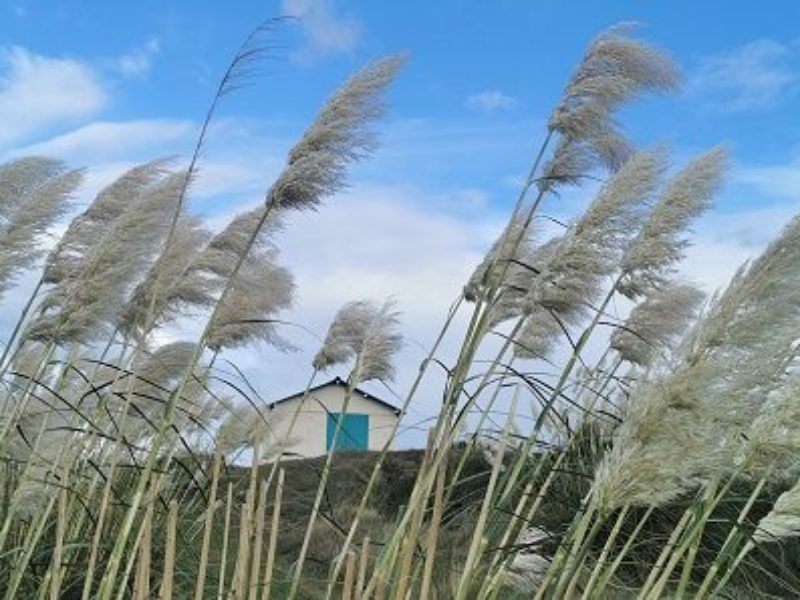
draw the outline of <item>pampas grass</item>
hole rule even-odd
[[[446,375],[424,453],[409,461],[390,450],[401,423],[395,423],[381,452],[345,455],[337,446],[345,427],[337,425],[327,457],[289,462],[287,448],[296,442],[298,417],[319,372],[348,372],[341,414],[347,414],[357,386],[373,381],[393,390],[402,338],[399,310],[393,300],[348,302],[336,313],[309,366],[309,383],[288,423],[278,422],[261,388],[229,360],[231,351],[259,351],[259,362],[293,347],[286,324],[298,290],[292,272],[281,263],[280,235],[292,210],[322,210],[325,201],[348,186],[348,167],[374,153],[376,122],[386,111],[386,91],[405,61],[399,56],[377,61],[350,78],[332,95],[286,157],[286,163],[258,206],[237,215],[213,235],[192,211],[191,192],[209,125],[220,100],[239,87],[260,55],[267,27],[261,27],[241,45],[220,83],[187,167],[177,171],[164,159],[134,167],[101,191],[54,245],[1,359],[0,493],[0,584],[7,597],[124,597],[351,598],[642,598],[719,596],[800,593],[790,560],[800,521],[797,485],[800,417],[796,404],[800,287],[798,218],[699,312],[702,293],[676,277],[693,221],[712,204],[728,160],[717,147],[670,175],[665,149],[637,150],[617,120],[621,106],[649,94],[675,92],[679,83],[677,68],[664,53],[631,36],[629,26],[612,28],[593,40],[548,121],[546,134],[503,231],[469,278],[408,391],[397,390],[405,417],[434,367]],[[33,270],[69,205],[83,173],[51,159],[31,157],[0,164],[0,283],[7,288],[21,272]],[[591,203],[548,240],[538,226],[543,207],[568,185],[581,186],[589,179],[602,180]],[[444,338],[462,340],[454,358],[442,356]],[[195,325],[176,340],[174,325]],[[779,574],[767,580],[757,574],[767,568]],[[344,507],[334,499],[348,489]]]
[[[321,200],[342,189],[346,184],[346,169],[348,164],[368,157],[376,147],[376,139],[371,125],[382,116],[385,108],[384,92],[406,60],[400,56],[384,59],[366,67],[347,82],[326,102],[315,120],[289,154],[286,167],[269,191],[268,202],[284,208],[311,210],[319,208]]]
[[[136,287],[128,299],[119,317],[119,328],[125,335],[137,337],[146,336],[148,332],[143,329],[148,326],[148,313],[152,309],[156,317],[149,325],[152,329],[161,327],[194,310],[209,306],[212,302],[213,283],[200,276],[192,276],[195,262],[211,236],[198,219],[191,216],[185,216],[178,221],[173,235],[162,252],[160,260],[152,265],[142,280]],[[157,286],[164,288],[159,290]]]
[[[42,238],[69,209],[68,201],[81,183],[84,173],[80,170],[66,171],[64,167],[56,168],[52,163],[44,163],[41,168],[51,173],[50,177],[46,177],[41,172],[32,177],[38,180],[36,184],[18,191],[17,202],[13,209],[7,211],[0,236],[0,293],[7,291],[12,284],[14,277],[31,268],[44,253],[42,246]]]
[[[145,274],[146,267],[157,255],[160,245],[168,234],[168,220],[180,197],[186,173],[172,173],[141,190],[130,201],[125,211],[104,231],[100,243],[89,245],[89,253],[85,255],[74,275],[61,281],[48,292],[41,302],[39,316],[29,326],[25,336],[29,339],[53,342],[59,344],[70,342],[88,342],[114,326],[118,322],[120,309],[124,305],[130,285]]]
[[[675,340],[689,325],[695,317],[700,303],[704,297],[703,293],[691,285],[678,283],[668,283],[653,292],[644,300],[634,308],[623,326],[613,332],[610,339],[610,347],[617,352],[621,359],[643,367],[649,366],[663,351],[668,350]]]
[[[371,379],[392,380],[395,372],[390,361],[399,348],[401,339],[395,330],[399,323],[399,315],[392,300],[388,300],[382,304],[366,300],[349,302],[339,310],[329,328],[321,348],[313,359],[313,367],[318,370],[324,370],[354,360],[354,384]]]
[[[665,187],[642,229],[627,249],[621,263],[624,275],[619,287],[620,291],[632,299],[644,293],[647,289],[662,283],[671,275],[673,266],[683,258],[684,252],[689,243],[684,236],[690,222],[710,207],[713,196],[719,187],[726,162],[726,156],[723,148],[717,147],[700,156],[672,178]]]

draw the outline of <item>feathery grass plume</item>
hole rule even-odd
[[[277,334],[274,317],[278,312],[289,308],[292,304],[295,286],[291,272],[287,269],[276,264],[273,256],[265,252],[251,253],[241,267],[229,292],[215,314],[214,320],[210,323],[207,338],[208,347],[215,351],[243,346],[259,340],[282,350],[291,350],[292,346]]]
[[[654,190],[665,163],[660,151],[643,151],[633,155],[618,172],[607,181],[582,217],[570,228],[532,284],[526,299],[528,313],[532,313],[537,306],[554,311],[565,324],[572,324],[582,318],[588,305],[598,296],[604,278],[615,271],[622,250],[646,215],[646,201]],[[536,321],[541,324],[547,321],[543,318]],[[546,331],[555,331],[549,325]],[[516,348],[525,348],[524,343]]]
[[[733,470],[748,431],[767,406],[767,399],[786,382],[788,369],[797,356],[797,332],[800,328],[800,316],[796,309],[800,301],[800,217],[796,217],[756,260],[738,273],[727,289],[690,333],[690,339],[666,374],[634,391],[624,410],[622,425],[615,432],[613,448],[604,458],[595,475],[595,492],[606,506],[612,508],[628,502],[636,504],[656,504],[674,499],[710,477],[727,473]]]
[[[11,371],[16,374],[20,375],[24,378],[29,379],[36,377],[37,372],[42,368],[42,364],[48,355],[47,347],[41,344],[29,344],[15,353],[12,363]]]
[[[271,411],[261,410],[251,405],[234,407],[229,413],[218,429],[215,441],[216,446],[223,456],[246,447],[258,447],[259,455],[254,459],[258,462],[273,455],[282,441],[284,445],[295,443],[294,440],[279,439],[275,428],[280,424],[280,419]]]
[[[30,156],[13,160],[0,165],[0,218],[8,219],[10,215],[23,200],[28,191],[38,187],[48,180],[63,173],[64,167],[63,163],[59,160],[35,156]]]
[[[527,308],[526,318],[514,341],[514,353],[517,358],[542,359],[547,358],[552,350],[564,333],[564,324],[555,311],[536,305]]]
[[[56,246],[49,254],[45,266],[43,279],[45,283],[56,284],[78,271],[98,244],[104,237],[112,223],[124,213],[141,193],[166,174],[167,160],[161,159],[132,168],[100,191],[87,209],[73,220]]]
[[[623,328],[615,329],[610,338],[610,347],[617,351],[622,359],[643,367],[650,365],[660,352],[668,348],[696,316],[700,304],[706,295],[692,285],[679,283],[666,283],[649,293],[643,301],[633,308]]]
[[[485,295],[486,291],[496,286],[500,273],[504,270],[508,271],[520,265],[516,264],[524,261],[526,255],[530,253],[533,242],[533,232],[530,226],[526,227],[524,216],[518,215],[509,222],[504,230],[492,246],[479,265],[475,269],[464,288],[465,299],[470,302],[474,302]]]
[[[594,474],[593,493],[599,505],[606,513],[624,505],[657,506],[670,502],[715,476],[727,472],[731,466],[731,446],[735,441],[732,429],[717,426],[710,420],[710,416],[701,404],[709,392],[700,367],[689,370],[680,370],[673,375],[651,382],[645,382],[638,386],[622,409],[622,423],[614,432],[612,449],[603,457]],[[725,398],[716,398],[712,399],[725,407]]]
[[[558,184],[575,184],[597,167],[604,167],[613,171],[621,167],[632,152],[632,147],[613,120],[614,114],[620,106],[648,92],[672,93],[678,89],[680,78],[677,67],[664,53],[649,45],[626,35],[631,25],[618,25],[602,33],[593,40],[577,70],[569,82],[562,98],[550,118],[549,129],[560,134],[560,139],[538,182],[541,191],[548,191]]]
[[[800,535],[800,482],[796,482],[794,486],[780,495],[769,513],[760,520],[752,536],[753,543],[758,544],[777,541],[783,539]]]
[[[550,128],[569,138],[578,140],[591,139],[614,131],[613,114],[623,104],[648,92],[661,92],[672,93],[678,89],[680,78],[677,66],[661,51],[643,42],[624,35],[632,26],[623,24],[610,28],[596,37],[590,45],[576,72],[568,83],[563,97],[551,116],[549,124]]]
[[[523,316],[526,308],[525,300],[535,279],[542,271],[556,250],[562,238],[558,235],[535,249],[528,242],[518,248],[517,255],[507,270],[504,282],[489,308],[489,320],[491,327],[507,320]]]
[[[663,283],[672,273],[674,265],[683,258],[684,251],[689,243],[682,235],[691,221],[710,207],[712,198],[720,186],[726,162],[725,150],[717,146],[697,158],[673,178],[662,192],[648,219],[622,259],[622,267],[625,275],[619,287],[620,291],[630,298],[634,298],[644,293],[649,288]]]
[[[535,305],[527,311],[525,322],[514,340],[514,355],[518,358],[528,358],[532,359],[547,358],[553,349],[564,334],[565,323],[554,310]]]
[[[252,210],[236,215],[223,230],[213,236],[209,242],[185,273],[186,285],[201,287],[211,285],[215,291],[223,287],[225,281],[234,276],[237,264],[246,257],[248,252],[258,253],[263,258],[275,259],[278,251],[272,239],[275,233],[283,228],[282,213],[271,211],[264,204]],[[249,245],[253,235],[257,237]]]
[[[211,233],[203,227],[201,219],[183,214],[179,220],[167,247],[163,251],[159,260],[152,265],[144,278],[136,287],[125,305],[120,318],[120,328],[125,334],[141,337],[149,333],[144,331],[149,311],[152,304],[155,317],[151,325],[154,329],[174,320],[187,310],[210,306],[213,302],[214,283],[207,278],[192,272],[197,258],[211,237]],[[156,291],[156,285],[162,289]]]
[[[61,344],[69,342],[87,343],[116,322],[130,290],[140,280],[155,257],[170,227],[170,217],[179,199],[185,184],[185,172],[170,174],[144,189],[132,201],[122,215],[113,221],[98,243],[94,245],[78,271],[50,290],[42,302],[40,316],[30,324],[26,333],[27,338]]]
[[[276,313],[291,306],[294,292],[294,282],[290,272],[277,264],[278,251],[272,239],[273,234],[282,228],[281,212],[271,212],[267,206],[263,205],[238,215],[221,231],[215,235],[185,273],[182,286],[207,293],[220,291],[230,277],[234,277],[229,291],[209,326],[207,335],[209,347],[216,350],[241,346],[260,339],[280,349],[289,350],[292,346],[276,334],[273,318]],[[258,234],[251,247],[250,242],[254,234]],[[243,256],[244,260],[236,273],[236,268]]]
[[[315,369],[324,371],[334,366],[343,364],[353,359],[357,353],[360,343],[363,338],[366,325],[373,317],[376,311],[376,306],[374,302],[369,300],[350,301],[341,307],[335,316],[329,328],[321,348],[313,359],[312,364]]]
[[[756,478],[766,477],[773,481],[794,482],[800,477],[800,464],[797,459],[800,454],[800,403],[797,398],[800,393],[800,377],[793,372],[786,384],[768,397],[759,416],[755,419],[745,434],[747,443],[742,449],[737,462],[743,466],[747,474]]]
[[[269,209],[262,205],[251,210],[237,214],[228,224],[225,228],[213,237],[204,253],[204,259],[208,261],[206,268],[222,276],[231,275],[229,271],[213,259],[213,255],[220,254],[237,257],[243,256],[248,250],[249,241],[254,234],[258,234],[253,246],[256,250],[272,251],[276,248],[272,240],[273,236],[284,228],[281,213],[269,212],[267,219],[258,230],[259,224]]]
[[[178,341],[160,346],[153,352],[143,357],[132,370],[137,375],[134,384],[131,388],[126,380],[119,380],[116,385],[119,393],[125,393],[130,389],[132,393],[132,401],[146,413],[159,412],[171,393],[171,386],[183,376],[184,372],[189,366],[196,350],[196,344],[184,341]]]
[[[628,159],[634,152],[633,147],[624,137],[608,132],[588,141],[582,140],[575,141],[565,137],[560,138],[552,155],[545,164],[541,176],[537,178],[537,185],[541,193],[555,190],[558,186],[580,185],[597,167],[602,167],[612,172],[617,171]]]
[[[399,321],[399,313],[394,310],[395,302],[389,299],[381,305],[369,300],[360,300],[347,303],[338,311],[328,331],[322,347],[313,360],[314,369],[323,370],[355,359],[357,363],[354,373],[354,380],[358,382],[372,379],[391,380],[395,374],[391,360],[402,344],[402,338],[396,331]]]
[[[764,399],[786,381],[787,370],[798,354],[797,333],[800,328],[800,316],[796,309],[800,301],[800,216],[796,216],[784,229],[781,235],[770,244],[759,257],[738,273],[730,285],[708,312],[694,336],[688,359],[691,363],[713,360],[730,373],[729,379],[732,391],[738,395]]]
[[[135,369],[138,379],[145,385],[167,386],[182,376],[184,371],[190,363],[196,348],[196,343],[184,341],[177,341],[160,346],[153,352],[146,356],[142,361],[141,367]]]
[[[41,238],[69,208],[69,199],[83,180],[84,170],[73,170],[66,172],[53,172],[53,177],[40,181],[37,186],[24,190],[16,206],[8,213],[7,220],[0,229],[0,295],[12,285],[15,276],[29,269],[45,252],[40,245]]]
[[[395,304],[394,300],[386,300],[369,324],[358,354],[357,367],[354,373],[354,379],[356,383],[372,380],[389,381],[395,380],[395,368],[392,360],[402,345],[402,337],[397,331],[400,322],[398,311],[394,310]]]
[[[52,377],[54,369],[52,363],[44,364],[49,356],[48,348],[41,344],[29,344],[15,353],[9,372],[12,377],[6,380],[7,384],[0,387],[0,418],[6,419],[14,410],[23,407],[19,404],[19,392],[26,389],[32,381],[46,382]]]
[[[349,163],[364,159],[372,153],[376,146],[376,139],[371,127],[372,123],[382,116],[385,110],[384,93],[405,61],[405,57],[389,57],[366,67],[344,84],[323,107],[315,120],[289,154],[286,167],[268,192],[267,204],[285,208],[313,210],[317,208],[324,197],[332,195],[346,186],[346,168]]]
[[[124,427],[125,440],[130,443],[150,438],[155,432],[154,424],[162,414],[175,389],[192,363],[197,346],[194,342],[176,341],[160,346],[150,353],[140,356],[131,367],[129,376],[121,377],[118,368],[101,369],[94,379],[98,388],[102,390],[110,383],[110,394],[104,398],[104,414],[117,413],[118,417],[98,421],[101,425],[110,427],[108,435],[115,436],[119,427]],[[225,407],[224,400],[209,392],[204,373],[192,378],[182,386],[181,395],[177,402],[178,409],[172,417],[171,426],[174,432],[178,433],[186,439],[189,434],[202,431],[209,423],[218,418]],[[122,411],[127,411],[123,420]],[[91,403],[97,402],[91,397]],[[132,382],[130,376],[136,377]]]

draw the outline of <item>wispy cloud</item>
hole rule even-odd
[[[300,62],[310,62],[323,56],[349,52],[354,49],[358,42],[360,34],[360,28],[358,23],[353,17],[339,14],[330,0],[282,0],[282,10],[284,14],[298,18],[306,37],[306,44],[294,53],[294,58]]]
[[[95,71],[86,64],[73,59],[48,57],[36,54],[22,47],[14,46],[0,49],[0,145],[23,138],[37,131],[62,121],[94,114],[108,102],[108,95]]]
[[[727,53],[715,55],[705,59],[690,79],[689,88],[691,95],[714,108],[730,113],[767,109],[778,103],[783,97],[797,92],[800,81],[800,49],[797,44],[786,44],[766,39],[751,42]]]
[[[122,157],[136,156],[141,153],[164,153],[163,147],[179,142],[187,142],[195,131],[195,125],[190,120],[168,119],[146,119],[114,122],[110,121],[96,121],[64,134],[16,150],[13,154],[38,154],[73,160],[80,160],[92,164]]]
[[[743,166],[733,174],[736,181],[752,186],[758,190],[767,194],[795,200],[800,196],[800,159],[796,158],[784,164],[755,166]]]
[[[514,107],[516,103],[516,99],[497,90],[485,90],[478,93],[470,95],[465,102],[467,107],[473,110],[487,113],[491,113],[508,110]]]
[[[160,52],[160,44],[158,39],[153,37],[147,40],[142,46],[120,56],[115,61],[115,68],[123,77],[132,78],[140,78],[146,76],[150,71],[154,57]]]

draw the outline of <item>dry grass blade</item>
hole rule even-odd
[[[274,569],[279,532],[283,492],[285,481],[285,472],[282,467],[278,473],[278,477],[275,492],[275,497],[273,505],[268,547],[268,551],[263,576],[263,593],[262,600],[269,600],[271,595]]]
[[[177,500],[170,501],[167,518],[167,525],[164,555],[164,564],[159,595],[160,600],[171,600],[173,595],[173,590],[175,574],[176,541],[177,523]]]

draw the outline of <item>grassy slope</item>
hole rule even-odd
[[[334,457],[331,474],[318,520],[312,537],[303,579],[303,596],[316,599],[324,587],[330,562],[336,555],[349,528],[378,455],[374,452],[343,452]],[[291,566],[298,555],[324,463],[326,457],[285,461],[286,478],[278,543],[278,568],[277,595],[279,599]],[[419,450],[393,451],[386,457],[366,512],[363,516],[355,540],[360,544],[366,534],[370,537],[374,554],[387,535],[411,491],[423,453]],[[448,569],[456,569],[468,546],[474,512],[472,508],[480,503],[483,489],[488,476],[488,466],[480,455],[469,460],[458,485],[453,491],[452,499],[445,517],[448,526],[444,531],[437,557],[437,578],[443,586],[449,576]],[[246,493],[249,468],[230,468],[220,489],[224,489],[228,482],[233,482],[241,504]],[[261,474],[267,477],[270,466],[261,466]],[[221,545],[221,531],[217,531],[215,545]],[[271,502],[267,509],[267,516],[272,512]],[[222,517],[216,520],[221,527]],[[459,456],[454,452],[453,461]]]

